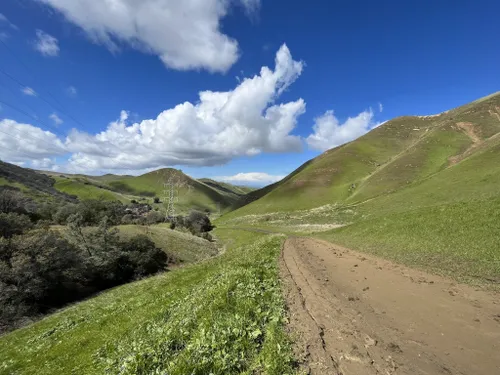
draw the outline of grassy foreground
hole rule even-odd
[[[0,337],[0,374],[6,374],[215,374],[294,374],[291,346],[283,330],[285,313],[278,275],[277,260],[283,238],[280,236],[221,229],[217,234],[227,245],[227,251],[222,256],[171,272],[113,289],[87,301],[75,305],[50,316],[35,324]]]

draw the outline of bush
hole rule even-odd
[[[154,203],[158,204],[159,202],[160,204],[160,198],[159,197],[155,197],[154,199]]]
[[[28,216],[15,213],[0,213],[0,237],[11,238],[12,236],[21,234],[28,230],[33,226]]]
[[[9,189],[0,189],[0,212],[5,213],[26,213],[25,206],[28,200],[21,192]]]
[[[60,207],[53,216],[53,220],[57,223],[62,225],[66,224],[69,217],[70,216],[77,213],[77,206],[73,204],[67,204],[65,205]]]
[[[165,217],[160,212],[154,211],[152,211],[147,214],[146,219],[147,224],[150,225],[159,223],[163,222]]]
[[[145,235],[138,235],[122,243],[122,251],[127,254],[130,265],[133,269],[133,277],[137,278],[156,273],[164,269],[169,259],[168,258],[164,251],[156,247],[155,243]]]
[[[186,219],[185,217],[185,225],[193,234],[198,233],[209,232],[214,228],[210,221],[209,217],[205,214],[201,212],[197,211],[192,211]]]
[[[133,224],[134,222],[134,215],[130,214],[126,214],[122,217],[121,222],[121,223],[126,225],[129,224]]]

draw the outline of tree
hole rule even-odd
[[[155,243],[145,235],[137,235],[122,244],[122,249],[127,255],[133,270],[133,276],[137,278],[156,273],[165,269],[168,261],[168,257],[164,251],[156,247]]]
[[[192,211],[186,219],[185,218],[186,225],[192,232],[197,233],[209,232],[214,228],[210,221],[209,217],[205,214],[201,212],[197,211]]]

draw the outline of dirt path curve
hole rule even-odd
[[[281,262],[281,272],[287,288],[286,296],[290,312],[290,327],[298,334],[301,347],[298,354],[302,359],[310,374],[360,375],[369,374],[404,374],[489,375],[500,374],[500,300],[497,295],[456,284],[449,280],[404,267],[381,259],[362,254],[319,240],[295,237],[287,239],[284,245]]]

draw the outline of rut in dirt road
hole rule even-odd
[[[287,287],[286,297],[290,312],[290,327],[299,337],[298,354],[311,374],[355,375],[374,374],[406,374],[489,375],[500,374],[500,305],[497,294],[475,290],[470,287],[456,284],[449,280],[346,249],[323,241],[303,238],[290,238],[285,242],[281,262],[281,273]]]

